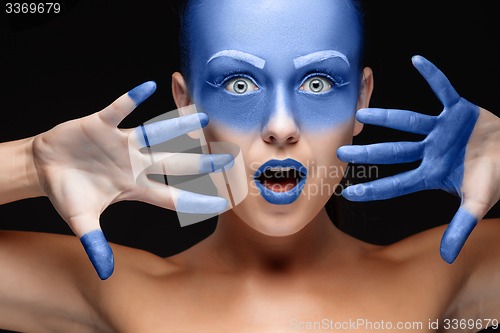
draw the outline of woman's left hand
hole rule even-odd
[[[416,56],[412,59],[414,65],[428,83],[445,108],[439,116],[430,116],[404,110],[380,109],[371,108],[359,110],[356,117],[361,122],[419,134],[426,135],[424,140],[417,142],[396,142],[375,144],[363,146],[341,146],[337,153],[341,160],[352,163],[375,164],[391,164],[421,161],[418,168],[392,176],[348,187],[343,191],[343,196],[352,201],[364,201],[388,199],[423,190],[441,189],[457,195],[461,198],[461,205],[443,235],[440,250],[442,258],[449,263],[454,262],[465,242],[475,226],[500,199],[500,119],[491,113],[467,101],[458,94],[444,74],[433,64],[421,56]]]

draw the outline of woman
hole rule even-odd
[[[500,287],[495,278],[500,249],[495,243],[500,221],[481,221],[452,266],[442,261],[436,248],[446,228],[435,228],[389,246],[374,246],[355,239],[336,229],[323,208],[341,178],[317,171],[346,166],[337,156],[337,149],[348,144],[363,126],[354,117],[356,110],[368,107],[373,86],[373,73],[361,63],[361,28],[357,11],[352,2],[319,0],[312,7],[310,2],[221,2],[193,1],[186,14],[187,68],[173,75],[173,95],[179,109],[194,102],[210,121],[204,131],[207,140],[237,143],[245,161],[249,194],[241,204],[221,215],[213,235],[180,254],[166,259],[119,245],[112,245],[116,266],[114,272],[93,253],[96,242],[104,241],[97,222],[100,213],[113,201],[137,199],[171,209],[179,208],[179,196],[167,191],[145,190],[126,177],[116,177],[124,182],[111,182],[106,165],[91,178],[85,168],[66,166],[80,159],[68,158],[67,163],[61,162],[71,148],[60,154],[53,148],[78,146],[84,136],[109,152],[124,150],[131,131],[147,146],[153,134],[147,130],[123,131],[115,129],[122,119],[155,90],[150,82],[121,97],[116,103],[97,114],[63,125],[40,136],[7,146],[6,150],[27,149],[28,168],[27,185],[15,181],[2,195],[2,202],[46,194],[82,241],[102,278],[112,277],[103,282],[97,279],[74,237],[28,233],[2,233],[0,256],[3,264],[0,324],[7,328],[26,331],[48,331],[189,332],[208,328],[212,331],[256,331],[287,332],[295,330],[407,330],[420,331],[453,330],[444,319],[451,318],[485,320],[498,317],[500,305],[494,296]],[[465,194],[463,210],[456,216],[468,230],[498,200],[495,149],[498,138],[498,118],[458,97],[449,84],[425,59],[418,57],[413,60],[449,112],[437,120],[418,118],[422,126],[406,126],[440,143],[448,137],[450,151],[426,147],[403,147],[402,154],[389,154],[382,148],[383,160],[421,157],[452,156],[452,163],[435,163],[420,181],[433,180],[431,186]],[[466,240],[453,237],[444,243],[444,258],[452,263],[460,249],[454,246]],[[404,181],[401,187],[384,188],[392,196],[423,188]],[[376,198],[379,186],[361,191],[348,190],[345,195]],[[360,160],[356,149],[346,148],[338,153],[343,160]],[[470,181],[483,178],[487,170],[489,183],[477,194]],[[362,121],[377,123],[378,116],[365,111],[357,115]],[[451,111],[454,119],[469,116],[457,131],[456,122],[447,120]],[[446,171],[445,181],[430,171]],[[77,141],[67,144],[67,134],[71,131]],[[401,127],[405,118],[399,122],[390,117],[392,126]],[[204,115],[198,117],[201,127],[207,123]],[[451,235],[462,237],[464,232],[452,230]],[[60,170],[70,173],[65,182]],[[120,166],[118,155],[111,164]],[[66,146],[56,143],[64,136]],[[79,185],[75,195],[71,182]],[[89,159],[96,149],[89,149]],[[492,165],[491,172],[483,164]],[[414,304],[405,306],[410,298]]]

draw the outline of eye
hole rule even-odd
[[[240,77],[232,79],[226,84],[226,90],[234,94],[242,95],[250,92],[258,90],[258,88],[256,84],[249,79],[243,77]]]
[[[324,93],[332,89],[332,85],[331,81],[321,76],[313,76],[305,81],[300,88],[302,90],[317,94],[319,94]]]

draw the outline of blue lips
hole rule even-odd
[[[286,159],[284,160],[271,160],[262,165],[254,174],[254,180],[263,198],[271,204],[282,205],[290,204],[297,200],[306,182],[307,174],[307,168],[301,163],[293,159]],[[291,168],[300,172],[301,178],[297,185],[290,190],[285,192],[275,192],[265,187],[258,179],[265,171],[272,168]]]

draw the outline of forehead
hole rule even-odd
[[[350,0],[219,0],[215,1],[199,1],[191,10],[189,15],[190,27],[189,33],[190,37],[192,57],[198,60],[207,59],[217,52],[224,50],[238,50],[254,54],[268,61],[282,61],[286,58],[292,58],[311,53],[328,49],[333,49],[343,53],[353,62],[357,59],[360,45],[360,27],[358,17]]]

